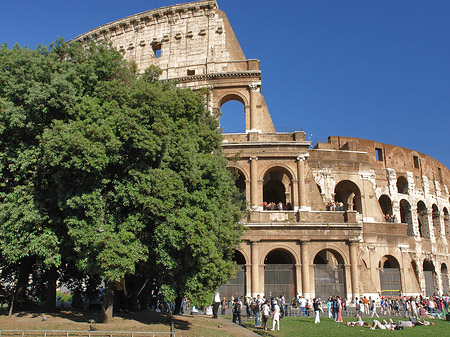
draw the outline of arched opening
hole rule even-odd
[[[379,272],[381,291],[381,296],[400,296],[402,288],[401,289],[400,266],[397,260],[392,256],[386,254],[379,262]]]
[[[443,294],[448,294],[448,290],[449,280],[448,271],[447,267],[445,263],[442,263],[441,268],[441,272],[442,286]]]
[[[450,218],[449,213],[447,208],[445,208],[443,209],[444,219],[444,225],[446,233],[446,236],[450,236]]]
[[[220,107],[220,126],[222,130],[222,133],[245,133],[246,129],[246,119],[244,103],[241,97],[237,95],[228,95],[222,99]]]
[[[401,223],[407,224],[408,228],[407,232],[409,236],[414,236],[413,224],[412,217],[411,206],[407,200],[403,199],[400,202],[400,207]]]
[[[293,209],[293,195],[292,191],[293,189],[292,178],[288,171],[283,168],[277,167],[271,169],[266,172],[264,176],[263,189],[263,198],[264,202],[268,205],[266,209],[271,210],[278,210],[282,209],[289,210]]]
[[[242,253],[236,250],[234,256],[234,260],[236,263],[236,277],[220,287],[219,290],[221,297],[225,297],[228,301],[232,296],[237,297],[241,297],[245,296],[246,292],[246,269],[245,264],[246,266],[245,258]]]
[[[403,176],[399,176],[397,179],[397,189],[398,193],[404,194],[408,194],[408,183],[407,179]]]
[[[388,222],[395,222],[393,217],[392,202],[390,198],[386,195],[382,195],[379,199],[379,203],[383,213],[385,221]]]
[[[296,296],[295,271],[295,258],[288,252],[281,249],[276,249],[267,254],[264,261],[265,265],[264,270],[264,289],[265,297],[268,298],[284,295],[287,299]]]
[[[432,207],[432,219],[433,227],[435,238],[438,238],[440,235],[440,231],[441,227],[440,226],[440,212],[437,206],[438,205],[433,204]]]
[[[436,287],[435,278],[435,270],[434,266],[432,262],[428,260],[424,260],[423,265],[423,271],[426,285],[425,292],[425,296],[430,296],[434,295]]]
[[[423,201],[419,201],[417,205],[418,222],[419,226],[419,233],[420,237],[429,238],[430,238],[430,234],[428,218],[428,211]]]
[[[345,211],[349,210],[350,211],[356,211],[362,214],[362,210],[361,195],[360,191],[357,185],[351,181],[345,180],[338,183],[335,188],[335,202],[342,202],[344,206]]]
[[[241,194],[241,196],[245,201],[246,197],[246,181],[245,176],[242,171],[234,167],[230,167],[232,168],[228,168],[229,170],[233,175],[235,179],[235,184]]]
[[[340,254],[333,250],[322,250],[314,257],[314,271],[315,293],[315,297],[324,299],[332,295],[338,295],[342,298],[346,298],[345,284],[344,261]]]

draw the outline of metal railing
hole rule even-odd
[[[151,337],[166,336],[175,337],[175,331],[172,327],[172,331],[168,332],[145,331],[91,331],[69,330],[0,330],[0,337],[10,336],[31,337],[37,337],[41,336],[46,337],[58,337],[62,336],[67,337],[85,337],[83,336],[92,337],[144,337],[153,336]]]

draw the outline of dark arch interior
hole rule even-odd
[[[292,256],[287,252],[283,250],[275,250],[271,252],[266,256],[265,260],[265,264],[294,264],[294,260]]]
[[[245,265],[246,263],[245,258],[242,253],[236,250],[234,255],[234,259],[233,260],[237,263],[235,264],[241,265]]]
[[[399,176],[397,180],[397,187],[398,193],[404,194],[408,194],[408,182],[406,178],[402,176]]]
[[[345,180],[347,181],[342,181],[337,184],[335,188],[335,201],[344,203],[344,210],[353,210],[358,212],[362,214],[361,196],[360,191],[357,185],[351,181]]]
[[[446,265],[444,262],[441,266],[441,272],[443,273],[447,273],[448,270]]]
[[[434,271],[434,267],[432,262],[427,260],[426,259],[423,263],[423,270],[426,271]]]
[[[239,192],[244,193],[246,189],[246,185],[245,178],[244,174],[239,170],[235,168],[229,168],[229,169],[232,173],[235,179],[235,184],[236,186],[239,190]]]
[[[323,250],[316,254],[313,264],[334,264],[332,265],[339,264],[344,264],[344,262],[342,256],[338,253],[330,250]]]
[[[280,181],[269,181],[264,185],[264,189],[263,194],[264,201],[277,203],[281,202],[286,205],[286,201],[285,188],[282,182]]]
[[[392,215],[392,202],[390,198],[386,195],[382,195],[379,199],[379,203],[381,208],[384,215]]]
[[[381,268],[381,264],[383,269],[386,268],[399,268],[400,266],[397,260],[392,256],[385,256],[380,260],[379,265],[380,269]]]

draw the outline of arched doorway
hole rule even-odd
[[[381,296],[400,296],[401,294],[402,286],[401,288],[400,268],[398,261],[393,256],[387,255],[380,260],[379,265],[379,271],[381,291]]]
[[[423,201],[419,201],[417,205],[417,209],[419,228],[419,235],[422,237],[426,238],[430,238],[430,234],[428,218],[428,211]]]
[[[393,213],[392,208],[392,202],[390,198],[386,195],[381,195],[379,199],[379,203],[383,213],[385,221],[389,222],[393,222],[391,217]]]
[[[237,168],[233,167],[228,167],[229,171],[233,174],[233,176],[235,179],[235,184],[241,194],[241,196],[245,201],[246,197],[246,181],[245,176],[243,172]]]
[[[400,202],[400,207],[401,223],[404,223],[408,225],[408,232],[407,232],[409,236],[414,236],[413,223],[412,219],[411,206],[407,200],[403,199]]]
[[[397,180],[397,189],[398,193],[404,194],[408,194],[408,183],[407,179],[403,176],[399,176]]]
[[[292,176],[286,169],[278,167],[274,167],[269,170],[264,174],[263,191],[263,200],[268,204],[272,203],[277,205],[281,202],[283,206],[283,209],[291,210],[293,203],[293,193]]]
[[[338,183],[335,188],[335,201],[344,203],[344,210],[356,211],[362,214],[362,210],[361,195],[360,191],[357,185],[351,181],[345,180]]]
[[[436,285],[435,270],[433,262],[432,262],[428,260],[424,260],[423,265],[423,271],[426,285],[425,290],[425,295],[427,296],[431,296],[435,293]]]
[[[265,265],[264,270],[264,289],[265,297],[268,298],[284,295],[288,298],[292,298],[296,295],[295,272],[295,258],[288,252],[281,249],[276,249],[267,254],[264,261]]]
[[[340,254],[333,250],[322,250],[314,257],[314,272],[315,292],[315,296],[319,298],[324,299],[332,295],[338,295],[342,298],[346,297],[345,283],[344,260]]]
[[[442,286],[443,294],[447,295],[449,290],[448,285],[449,287],[449,282],[448,271],[447,267],[445,263],[442,263],[441,268],[441,272]]]
[[[246,292],[246,269],[245,264],[246,266],[245,258],[241,252],[235,250],[234,260],[236,263],[236,278],[232,279],[228,283],[223,285],[219,288],[219,292],[222,297],[226,297],[227,300],[231,299],[231,296],[238,297],[245,296]]]
[[[440,212],[436,204],[433,204],[432,207],[432,217],[433,227],[435,238],[438,238],[440,235],[441,230],[440,223]]]
[[[220,126],[223,133],[245,133],[246,129],[246,118],[244,102],[242,98],[235,94],[231,94],[233,95],[228,95],[223,98],[220,103]]]
[[[449,213],[447,208],[443,208],[444,224],[444,225],[446,236],[450,236],[450,218]]]

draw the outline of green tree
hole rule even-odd
[[[112,318],[112,283],[135,273],[137,268],[156,273],[165,296],[170,300],[186,295],[201,307],[211,301],[212,291],[234,275],[233,255],[242,232],[239,222],[244,206],[222,154],[221,139],[217,122],[205,108],[203,98],[192,90],[176,88],[175,84],[158,82],[159,69],[151,67],[141,76],[136,76],[134,67],[125,63],[118,52],[104,45],[93,44],[86,48],[77,43],[67,44],[59,40],[48,52],[44,47],[33,50],[2,47],[0,57],[0,161],[1,165],[0,180],[0,253],[10,264],[31,258],[49,268],[59,266],[63,258],[66,263],[74,263],[81,272],[102,277],[107,283],[105,318]]]

